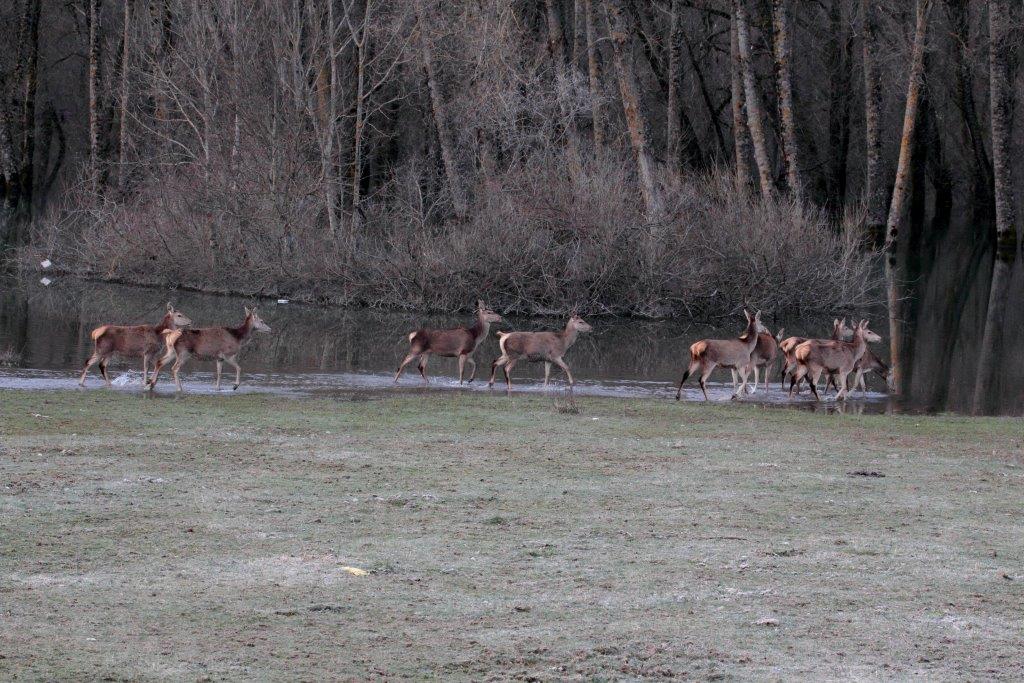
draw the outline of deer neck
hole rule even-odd
[[[166,313],[158,324],[154,328],[154,330],[159,336],[163,331],[176,329],[173,316],[169,313]]]
[[[563,352],[573,345],[578,338],[579,332],[575,327],[568,326],[560,335],[562,339],[562,350]]]
[[[490,322],[486,321],[482,316],[478,316],[477,320],[469,330],[473,336],[475,344],[478,345],[482,340],[486,338],[489,332]]]
[[[752,353],[758,342],[758,336],[757,327],[754,321],[752,319],[748,324],[745,334],[740,339],[748,350],[748,352]]]
[[[864,338],[863,332],[859,329],[855,331],[852,341],[853,361],[855,364],[864,355],[867,350],[867,343]]]
[[[228,328],[229,332],[238,339],[239,343],[244,343],[250,335],[253,329],[253,325],[251,316],[247,316],[242,325],[236,328]]]

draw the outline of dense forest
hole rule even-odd
[[[1010,0],[534,0],[295,0],[17,0],[0,7],[0,120],[0,234],[9,263],[46,257],[67,271],[127,282],[179,284],[209,291],[280,295],[310,301],[443,310],[465,307],[482,295],[502,310],[545,314],[578,306],[595,313],[713,318],[748,304],[776,312],[847,312],[887,301],[894,357],[902,346],[900,322],[913,314],[915,281],[936,259],[941,237],[951,224],[967,224],[990,256],[971,267],[993,270],[983,345],[994,349],[1004,320],[1010,271],[1017,253],[1014,132],[1022,6]]]

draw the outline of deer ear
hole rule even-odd
[[[747,309],[743,309],[743,311],[744,315],[748,322],[750,322],[752,318],[750,313]]]
[[[486,307],[485,303],[482,299],[478,299],[477,302],[477,306],[478,310],[484,310]]]
[[[755,320],[760,321],[761,317],[761,311],[759,310],[755,312],[754,318]]]
[[[173,307],[172,302],[168,302],[166,306],[168,312],[173,312],[174,308]]]
[[[252,312],[250,308],[246,306],[243,306],[244,310],[246,316],[249,316],[251,313]]]

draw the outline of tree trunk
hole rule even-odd
[[[457,217],[463,219],[468,213],[468,200],[455,153],[455,141],[449,123],[444,99],[435,69],[426,22],[426,16],[422,6],[422,0],[417,0],[415,7],[421,47],[421,54],[428,87],[435,126],[437,130],[442,160],[445,170],[452,198],[453,208]]]
[[[861,0],[861,11],[863,19],[863,61],[865,88],[866,167],[865,176],[866,229],[865,244],[873,250],[882,249],[885,239],[886,207],[886,188],[882,178],[881,108],[882,98],[881,81],[876,59],[878,49],[877,34],[876,0]]]
[[[1014,95],[1010,64],[1014,39],[1009,0],[989,0],[990,68],[990,97],[996,216],[996,251],[982,343],[980,348],[977,375],[973,400],[973,412],[978,413],[991,411],[997,384],[997,372],[1001,365],[998,358],[1001,334],[1005,321],[1008,285],[1017,250],[1017,239],[1012,167],[1013,159],[1012,124]]]
[[[752,142],[762,195],[764,199],[772,199],[775,194],[775,186],[764,125],[763,111],[755,75],[751,49],[749,24],[744,0],[734,0],[734,6],[738,52],[743,79],[748,125]]]
[[[356,52],[356,82],[352,178],[351,192],[352,196],[352,214],[350,224],[350,239],[354,237],[361,224],[361,194],[363,158],[363,138],[365,123],[366,66],[369,50],[367,32],[370,16],[369,0],[364,0],[358,39],[353,35]]]
[[[119,139],[118,160],[119,166],[118,181],[122,191],[125,186],[126,175],[127,129],[129,92],[129,61],[131,14],[131,0],[123,0],[124,4],[121,65]]]
[[[608,26],[626,122],[637,163],[639,179],[648,219],[657,220],[663,214],[663,202],[655,174],[655,162],[651,149],[647,118],[640,97],[640,87],[631,62],[633,30],[629,23],[624,4],[625,0],[605,0]]]
[[[899,239],[909,193],[911,170],[911,160],[918,109],[924,74],[924,55],[928,18],[931,7],[931,0],[917,0],[915,30],[899,158],[891,203],[887,223],[885,249],[885,275],[889,313],[890,344],[892,371],[892,390],[899,394],[903,388],[903,367],[904,331],[902,311],[902,292],[898,259]]]
[[[591,103],[594,151],[596,156],[600,155],[605,144],[604,129],[600,108],[600,102],[602,98],[601,91],[597,28],[594,16],[593,0],[583,0],[585,14],[587,45],[587,61]]]
[[[89,0],[88,11],[89,44],[88,57],[88,106],[90,178],[93,194],[99,193],[100,136],[99,103],[100,77],[100,24],[101,0]]]
[[[557,97],[562,120],[561,125],[564,135],[569,174],[574,180],[580,176],[581,165],[577,132],[574,117],[574,109],[572,105],[572,92],[571,77],[566,59],[562,27],[554,0],[545,0],[548,37],[547,43],[549,56],[554,66]]]
[[[851,36],[843,11],[843,0],[832,0],[830,11],[830,42],[828,63],[830,88],[828,129],[829,135],[827,186],[827,206],[831,215],[838,219],[845,208],[848,174],[848,162],[850,135],[850,91],[851,73],[849,56]]]
[[[736,172],[736,186],[738,191],[747,192],[753,183],[753,174],[750,162],[751,152],[750,136],[747,124],[746,106],[739,52],[735,15],[730,24],[730,40],[731,104],[733,127],[734,149]]]
[[[715,137],[719,154],[723,157],[728,157],[728,151],[720,119],[720,107],[716,107],[713,101],[705,78],[693,50],[693,46],[684,33],[682,37],[687,51],[691,69],[700,90],[702,99],[705,105],[708,118],[715,133]],[[735,54],[734,50],[731,54]]]
[[[976,222],[989,222],[993,216],[994,201],[992,196],[994,183],[991,162],[985,146],[985,135],[979,118],[974,95],[974,74],[972,64],[970,14],[968,0],[948,0],[953,37],[952,54],[954,63],[956,108],[961,113],[962,135],[970,144],[972,154],[971,185],[970,197],[973,205],[973,217]]]
[[[773,0],[772,11],[774,34],[774,48],[775,66],[779,97],[779,106],[782,129],[783,153],[790,192],[801,203],[805,198],[805,192],[799,168],[801,164],[796,127],[792,81],[790,11],[790,0]]]
[[[668,73],[667,122],[666,133],[668,158],[672,167],[678,169],[702,160],[703,155],[692,123],[687,115],[682,94],[684,84],[683,55],[685,47],[685,36],[683,28],[681,0],[672,0],[670,12]]]

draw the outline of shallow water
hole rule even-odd
[[[451,326],[470,322],[466,315],[428,316],[367,310],[345,310],[263,302],[260,313],[273,330],[269,335],[256,334],[239,355],[244,374],[239,392],[267,392],[289,396],[343,396],[401,391],[461,391],[505,393],[500,371],[494,390],[486,388],[491,361],[499,352],[493,335],[477,350],[478,376],[473,384],[458,386],[456,359],[432,358],[427,369],[431,382],[426,387],[411,364],[396,386],[392,373],[408,348],[407,334],[419,326]],[[26,281],[0,281],[0,351],[13,350],[20,357],[13,367],[0,368],[0,388],[78,389],[77,376],[92,347],[89,332],[101,323],[157,322],[169,298],[199,326],[240,324],[246,299],[85,282],[72,278],[60,278],[48,286]],[[582,336],[566,357],[577,381],[575,395],[672,399],[685,364],[688,345],[699,338],[738,335],[744,324],[740,317],[727,329],[672,322],[593,319],[594,333]],[[551,387],[542,387],[543,365],[520,363],[512,374],[515,392],[543,392],[557,399],[567,388],[560,371],[553,369]],[[834,400],[817,405],[807,392],[791,401],[780,388],[776,368],[767,394],[762,387],[741,399],[746,402],[824,410],[836,409]],[[900,408],[886,395],[883,381],[876,377],[869,379],[871,391],[848,402],[843,410],[885,412]],[[187,392],[214,393],[212,363],[191,359],[181,374]],[[142,392],[140,360],[118,359],[110,365],[115,390]],[[821,335],[830,324],[828,320],[785,321],[786,333]],[[553,329],[565,323],[558,319],[513,320],[492,329]],[[708,391],[712,401],[729,401],[732,390],[728,371],[715,375]],[[684,389],[683,400],[703,400],[700,390],[692,378]],[[165,370],[158,387],[158,395],[173,394],[173,383]],[[95,366],[88,377],[86,391],[104,386]],[[231,395],[231,373],[226,371],[222,394]],[[768,321],[773,332],[780,326]]]

